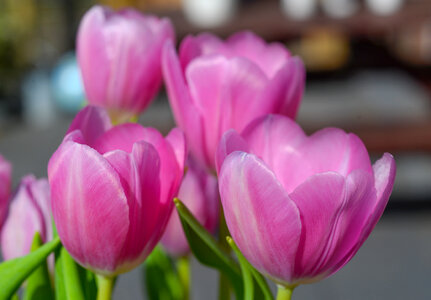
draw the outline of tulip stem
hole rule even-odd
[[[277,296],[276,300],[290,300],[292,295],[293,289],[295,288],[291,288],[280,285],[278,285],[278,289]]]
[[[112,293],[115,280],[115,277],[106,277],[102,275],[97,275],[97,283],[98,289],[97,296],[97,300],[111,300],[112,298]]]
[[[188,300],[189,298],[190,282],[190,270],[189,257],[185,256],[180,258],[177,261],[177,269],[179,277],[179,279],[183,288],[183,292],[184,292],[183,296],[183,300]]]
[[[218,232],[219,240],[219,245],[225,250],[229,253],[231,249],[227,242],[226,237],[230,235],[226,222],[224,215],[224,213],[222,209],[220,209],[219,224],[219,234]],[[228,278],[221,272],[219,272],[219,285],[218,289],[219,289],[218,299],[221,300],[230,300],[231,298],[231,287]]]

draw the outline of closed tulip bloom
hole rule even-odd
[[[168,40],[174,41],[175,37],[173,26],[167,18],[160,19],[154,16],[144,15],[132,9],[126,9],[116,12],[106,7],[95,6],[84,15],[79,28],[77,39],[77,56],[87,97],[90,104],[105,107],[110,113],[116,122],[123,122],[139,114],[148,106],[160,87],[162,78],[161,71],[161,53],[163,44]]]
[[[270,113],[278,113],[294,118],[298,110],[304,87],[305,73],[302,61],[297,57],[292,57],[286,48],[277,43],[266,44],[263,40],[250,32],[242,32],[234,35],[224,42],[209,34],[202,34],[195,37],[190,36],[185,38],[181,44],[178,58],[172,43],[166,43],[163,53],[162,62],[163,73],[171,105],[175,119],[178,125],[185,133],[191,153],[201,163],[211,169],[215,169],[214,159],[218,143],[223,133],[230,128],[240,131],[251,121],[257,117]]]
[[[0,155],[0,231],[1,231],[4,220],[6,216],[9,203],[10,192],[11,186],[11,164]]]
[[[183,134],[177,129],[173,129],[166,138],[153,128],[145,128],[138,124],[129,123],[112,127],[107,114],[103,109],[90,106],[83,109],[76,117],[62,143],[50,159],[48,167],[48,176],[51,187],[53,217],[62,243],[68,251],[81,265],[105,276],[112,276],[130,270],[141,263],[150,253],[161,237],[173,207],[173,197],[177,194],[184,168],[185,146]]]
[[[16,193],[11,201],[10,207],[1,235],[1,241],[3,258],[7,260],[26,255],[30,252],[31,246],[35,233],[39,232],[42,241],[46,242],[52,239],[52,228],[50,196],[50,190],[47,178],[37,180],[33,175],[28,175],[22,179],[20,184]]]
[[[334,128],[323,129],[307,137],[299,126],[291,120],[282,116],[271,115],[253,121],[240,135],[232,130],[225,133],[218,149],[219,183],[220,194],[228,228],[238,246],[247,259],[260,271],[281,285],[292,287],[298,284],[314,282],[333,274],[345,265],[356,253],[369,235],[383,213],[393,187],[396,169],[393,156],[387,153],[371,166],[368,153],[362,142],[356,135]]]
[[[178,197],[187,207],[202,225],[210,232],[214,232],[218,225],[219,213],[219,208],[218,187],[216,177],[206,172],[196,163],[189,159],[188,168],[179,190]],[[161,240],[163,246],[169,254],[176,257],[185,256],[189,251],[189,246],[183,230],[177,210],[173,210],[164,234]]]

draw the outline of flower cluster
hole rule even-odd
[[[4,259],[27,255],[36,231],[45,243],[52,239],[51,215],[63,246],[76,262],[99,275],[102,283],[143,263],[160,241],[164,250],[173,257],[184,257],[199,248],[195,243],[209,243],[208,251],[217,247],[211,236],[217,231],[221,215],[241,253],[254,268],[289,291],[300,284],[318,281],[338,271],[355,255],[381,217],[392,190],[396,171],[394,158],[388,153],[372,165],[363,142],[355,135],[336,128],[325,128],[308,137],[294,120],[300,106],[305,83],[305,69],[300,58],[292,55],[282,44],[266,42],[251,32],[236,33],[224,41],[210,34],[185,37],[176,53],[174,30],[169,20],[141,14],[131,9],[114,12],[107,7],[95,6],[83,17],[77,37],[77,55],[89,104],[78,113],[48,165],[48,181],[28,176],[23,179],[15,196],[10,197],[11,165],[0,156],[0,226],[4,223],[1,238]],[[144,127],[132,121],[150,104],[164,79],[169,100],[178,128],[174,128],[164,137],[157,129]],[[179,214],[173,209],[175,196],[189,209]],[[222,242],[226,237],[223,230],[218,229]],[[208,255],[228,255],[220,251]]]

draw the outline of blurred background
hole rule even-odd
[[[336,126],[355,133],[364,141],[372,156],[373,161],[385,152],[391,152],[396,158],[398,171],[394,191],[382,220],[358,254],[342,271],[318,284],[298,288],[293,296],[297,299],[430,299],[429,282],[431,275],[431,0],[135,0],[0,0],[0,153],[13,163],[14,171],[14,187],[24,174],[33,173],[38,177],[45,176],[48,159],[58,146],[74,115],[83,105],[85,98],[74,52],[76,31],[83,13],[93,5],[103,4],[118,8],[132,6],[144,12],[170,17],[177,31],[177,42],[189,34],[209,31],[224,38],[239,30],[250,30],[262,36],[265,40],[282,42],[296,55],[301,56],[307,67],[307,86],[297,122],[309,133],[328,126]],[[166,133],[174,124],[165,93],[161,92],[156,100],[140,119],[140,123],[156,127]],[[193,261],[194,299],[217,299],[217,274]],[[114,293],[115,299],[142,299],[142,282],[139,269],[121,277]]]

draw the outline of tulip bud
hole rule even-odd
[[[387,203],[393,187],[395,176],[395,163],[392,155],[386,153],[372,166],[367,151],[360,139],[356,135],[334,128],[322,129],[308,138],[295,122],[283,116],[270,115],[256,120],[246,127],[240,135],[232,130],[225,133],[218,148],[219,184],[220,195],[228,227],[233,238],[241,251],[251,264],[261,272],[280,284],[289,287],[320,280],[334,273],[344,266],[356,253],[369,235],[381,216]]]
[[[187,207],[201,224],[210,232],[214,232],[218,224],[219,214],[218,188],[216,178],[212,175],[206,172],[199,166],[189,158],[188,168],[181,185],[178,193],[178,197]],[[173,210],[164,234],[161,240],[163,246],[169,254],[178,257],[186,255],[189,251],[189,246],[183,230],[177,210]]]
[[[166,40],[174,41],[174,30],[170,21],[166,18],[160,19],[154,16],[140,14],[137,10],[127,9],[115,12],[106,7],[95,6],[84,15],[79,28],[77,40],[77,54],[86,93],[90,104],[105,107],[115,122],[123,122],[141,113],[148,105],[160,88],[162,78],[161,71],[161,49]]]
[[[185,154],[185,146],[183,134],[177,129],[173,129],[166,138],[153,128],[145,128],[138,124],[128,123],[113,127],[110,123],[106,111],[100,108],[89,106],[78,113],[62,143],[50,159],[48,167],[48,176],[51,188],[53,214],[58,233],[63,245],[75,260],[83,266],[105,276],[111,276],[128,271],[143,262],[160,239],[173,207],[173,197],[177,194],[183,173]]]
[[[185,38],[181,44],[178,59],[172,43],[166,43],[163,51],[162,66],[170,103],[177,124],[185,133],[190,150],[192,156],[210,169],[214,169],[214,159],[218,142],[225,131],[232,128],[239,132],[254,118],[270,113],[279,113],[294,118],[297,113],[304,89],[305,71],[302,61],[297,57],[292,57],[288,51],[283,45],[276,43],[267,44],[260,38],[250,32],[241,32],[232,36],[225,42],[210,34],[202,34],[195,37],[190,36]]]
[[[28,175],[23,178],[15,195],[11,201],[10,207],[1,235],[2,253],[4,258],[7,260],[26,255],[30,252],[31,246],[35,233],[39,232],[41,238],[44,243],[52,239],[52,229],[50,197],[49,185],[47,179],[41,179],[37,180],[33,175]]]
[[[11,184],[11,168],[12,170],[10,163],[7,161],[0,155],[0,231],[1,233],[3,223],[6,216],[9,203],[10,192]]]

